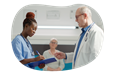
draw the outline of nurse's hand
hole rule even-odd
[[[35,58],[35,62],[36,61],[44,60],[45,59],[43,55],[39,55],[39,56]],[[41,63],[38,67],[41,69],[45,67],[45,64],[43,63]]]
[[[43,63],[41,63],[38,67],[41,69],[45,67],[45,64]]]
[[[35,58],[35,62],[36,61],[44,60],[45,59],[43,55],[39,55],[39,56]]]

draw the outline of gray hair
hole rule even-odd
[[[58,40],[56,38],[52,38],[51,37],[50,42],[53,40],[56,40],[58,44]]]
[[[88,16],[92,17],[92,15],[91,11],[88,7],[84,6],[79,7],[80,9],[80,13],[82,14],[86,13]]]

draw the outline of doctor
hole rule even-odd
[[[77,9],[75,17],[76,17],[76,22],[78,23],[79,27],[82,27],[82,32],[78,40],[78,42],[76,42],[76,46],[74,52],[70,53],[65,53],[61,52],[55,53],[55,57],[57,57],[59,59],[65,59],[66,64],[67,63],[72,62],[72,68],[77,68],[87,64],[93,60],[97,57],[101,49],[103,41],[103,31],[93,22],[91,16],[92,18],[92,15],[90,9],[88,7],[82,6],[84,7],[80,7]]]
[[[35,58],[32,47],[28,39],[27,38],[28,36],[31,37],[34,35],[37,29],[37,23],[35,19],[34,20],[35,14],[32,12],[28,12],[26,15],[26,17],[23,22],[23,29],[22,33],[18,35],[13,39],[12,43],[12,47],[15,55],[20,62],[26,66],[31,68],[33,68],[29,66],[28,63],[38,61],[45,59],[42,55],[39,56]],[[41,65],[37,67],[41,68],[45,67],[45,64],[41,64]]]

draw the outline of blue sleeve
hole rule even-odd
[[[65,52],[66,58],[64,59],[67,59],[67,54]]]
[[[15,55],[20,62],[21,60],[25,59],[22,55],[23,51],[22,53],[23,49],[22,51],[22,44],[20,40],[18,39],[16,39],[12,41],[12,47]]]

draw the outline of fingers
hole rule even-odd
[[[58,52],[53,55],[58,59],[60,59],[60,52]]]
[[[58,55],[57,51],[54,55],[56,57]]]
[[[56,56],[61,55],[62,52],[57,52],[53,55]]]
[[[43,55],[39,55],[39,56],[35,58],[35,62],[36,61],[44,60],[45,59]]]
[[[38,67],[41,69],[45,67],[45,64],[43,63],[41,63]]]
[[[64,53],[62,52],[57,52],[53,55],[58,59],[63,59],[64,57]]]
[[[56,56],[58,57],[56,58],[61,59],[61,56],[59,55]]]
[[[45,59],[43,55],[38,56],[40,57],[40,59],[44,60]]]
[[[43,60],[45,59],[43,55],[39,55],[39,56],[35,58],[37,62],[38,61]],[[45,67],[45,65],[46,64],[42,63],[39,65],[38,66],[40,69]]]

